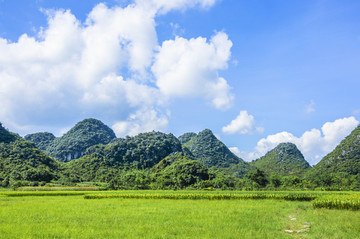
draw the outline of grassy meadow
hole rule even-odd
[[[360,212],[356,206],[360,197],[360,193],[328,192],[215,192],[193,191],[116,191],[110,192],[76,191],[22,192],[18,191],[12,192],[0,191],[0,238],[353,238],[360,238]],[[354,207],[346,209],[333,209],[325,203],[325,208],[315,206],[321,199],[329,201],[334,200],[351,201]],[[300,194],[318,196],[311,200],[301,200]],[[295,196],[300,200],[289,199],[289,194]],[[229,199],[228,195],[237,195]],[[269,196],[255,196],[264,194]],[[196,198],[191,197],[197,194]],[[93,195],[98,197],[89,197]]]

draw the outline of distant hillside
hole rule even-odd
[[[0,143],[9,143],[14,141],[20,138],[21,137],[17,135],[11,132],[10,132],[3,127],[1,123],[0,124]]]
[[[185,144],[189,142],[192,138],[197,136],[197,134],[192,132],[188,132],[190,133],[186,133],[178,137],[178,138],[181,143],[181,144]]]
[[[192,160],[188,158],[181,153],[175,153],[165,158],[152,168],[152,172],[156,172],[156,184],[159,186],[157,187],[162,189],[171,188],[177,188],[182,189],[200,182],[206,180],[210,180],[209,170],[198,160]]]
[[[50,157],[35,147],[34,143],[20,139],[10,143],[4,143],[0,144],[0,181],[1,185],[5,187],[9,186],[13,182],[19,180],[25,180],[35,182],[41,182],[39,181],[48,182],[58,178],[58,174],[60,169],[60,163]]]
[[[25,140],[35,143],[36,147],[43,151],[47,150],[46,149],[55,138],[55,137],[52,133],[44,132],[39,132],[41,133],[36,133],[27,135],[23,138],[25,138]]]
[[[77,175],[81,181],[89,181],[103,177],[106,171],[109,171],[123,169],[148,169],[152,167],[169,155],[176,152],[182,152],[182,148],[178,139],[173,134],[166,134],[159,132],[151,132],[147,133],[142,133],[136,136],[118,139],[114,139],[109,145],[98,145],[88,148],[85,155],[82,158],[74,160],[66,164],[67,170],[66,175]],[[103,174],[99,172],[103,170]]]
[[[216,137],[210,129],[206,129],[197,134],[193,133],[187,133],[179,137],[180,141],[184,142],[183,146],[189,150],[193,155],[208,167],[212,167],[212,166],[228,168],[232,165],[240,164],[244,167],[248,167],[248,164],[246,163],[240,158],[235,155],[219,140]]]
[[[319,174],[340,173],[346,173],[352,175],[356,175],[360,173],[360,126],[352,131],[350,135],[345,138],[332,152],[327,155],[315,166],[314,165],[314,170],[315,174]]]
[[[310,167],[309,163],[305,160],[303,155],[298,149],[295,144],[291,143],[282,143],[270,151],[264,156],[252,162],[251,165],[252,165],[262,170],[269,175],[274,174],[285,176],[292,175],[300,175],[307,171]]]
[[[116,138],[115,134],[113,130],[100,121],[95,119],[85,119],[77,124],[65,134],[61,137],[55,139],[49,142],[44,151],[56,159],[60,161],[66,162],[75,159],[79,158],[85,154],[86,149],[92,146],[99,144],[108,144],[112,139]]]

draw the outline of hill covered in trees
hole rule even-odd
[[[1,123],[0,124],[0,143],[9,143],[14,141],[20,138],[21,137],[17,135],[11,132],[10,132],[3,127]]]
[[[206,166],[210,167],[214,166],[226,168],[230,167],[231,165],[238,164],[247,165],[242,159],[238,157],[229,150],[228,147],[219,140],[216,137],[210,129],[205,129],[197,134],[193,133],[187,133],[179,137],[179,139],[183,144],[183,146],[189,150],[195,158],[200,159]]]
[[[56,159],[60,161],[66,162],[75,159],[79,158],[85,154],[87,148],[99,144],[105,144],[109,143],[112,139],[116,138],[115,134],[113,130],[100,121],[95,119],[86,119],[78,123],[65,134],[59,138],[55,138],[51,133],[38,133],[30,135],[25,136],[25,139],[33,142],[41,149],[49,155]]]
[[[299,176],[305,173],[309,169],[311,168],[309,164],[305,159],[301,152],[298,149],[295,144],[291,143],[280,143],[279,145],[270,151],[265,155],[254,161],[251,164],[257,168],[263,170],[266,174],[270,175],[274,174],[284,176],[291,175],[295,175]]]
[[[350,135],[345,138],[334,150],[327,155],[316,165],[309,171],[307,177],[316,184],[320,185],[342,187],[349,187],[350,189],[354,189],[358,188],[360,191],[360,126],[352,131]]]
[[[322,173],[347,173],[351,175],[355,175],[360,173],[360,126],[353,130],[351,134],[344,139],[334,150],[323,158],[314,168],[317,172]]]
[[[52,141],[54,141],[56,137],[51,133],[47,132],[41,132],[37,133],[31,134],[25,136],[24,139],[31,142],[35,143],[36,147],[43,151],[45,151]]]
[[[62,137],[56,138],[53,134],[45,132],[28,135],[23,139],[18,135],[7,130],[0,124],[0,179],[1,185],[6,187],[20,185],[43,185],[50,182],[65,185],[74,185],[80,183],[100,183],[110,189],[173,189],[196,188],[209,188],[258,190],[262,188],[271,189],[285,189],[318,188],[360,190],[359,154],[360,156],[360,128],[355,129],[349,136],[317,165],[312,169],[295,145],[290,143],[282,143],[262,157],[249,164],[235,155],[208,129],[202,131],[198,133],[186,133],[177,138],[172,134],[157,132],[142,133],[133,137],[117,138],[112,130],[100,121],[93,119],[87,119],[78,123]]]
[[[57,180],[59,177],[59,173],[61,169],[61,163],[55,160],[36,148],[34,143],[18,138],[16,140],[6,143],[0,143],[0,180],[1,186],[6,187],[20,185],[22,181],[31,182],[32,185],[38,185],[39,182],[49,182],[53,180]]]

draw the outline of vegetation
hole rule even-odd
[[[314,171],[318,173],[346,173],[350,175],[356,175],[360,173],[360,125],[354,130],[353,130],[351,134],[344,139],[333,151],[327,155],[314,167]]]
[[[301,201],[310,201],[316,198],[319,194],[308,193],[290,192],[251,192],[233,192],[229,193],[227,192],[215,193],[211,192],[207,193],[187,192],[173,193],[128,193],[106,194],[89,194],[84,196],[85,199],[93,199],[116,198],[123,198],[146,199],[167,199],[180,200],[184,199],[195,200],[200,200],[204,199],[209,200],[239,200],[262,199],[274,199],[278,200]]]
[[[2,126],[1,121],[0,123],[0,143],[9,143],[14,141],[20,138],[20,136],[16,135],[17,134],[12,133],[7,130]]]
[[[11,187],[15,188],[21,186],[30,186],[28,185],[36,186],[42,183],[49,182],[58,178],[58,172],[60,167],[60,163],[45,154],[35,147],[34,143],[23,140],[19,140],[6,144],[0,144],[0,180],[2,187]]]
[[[47,151],[46,150],[49,145],[55,138],[55,137],[52,133],[44,132],[39,132],[41,133],[36,133],[27,135],[23,138],[26,140],[35,143],[36,147],[43,151]]]
[[[183,142],[183,146],[189,150],[195,158],[199,159],[203,163],[208,167],[214,167],[228,168],[234,165],[238,165],[242,170],[240,171],[246,171],[249,167],[248,163],[247,163],[240,158],[235,155],[219,140],[216,137],[210,129],[206,129],[197,134],[193,133],[186,133],[178,138]]]
[[[316,165],[308,172],[307,176],[308,180],[312,181],[314,185],[322,185],[331,188],[340,188],[354,190],[360,190],[360,125],[357,128],[353,130],[351,134],[344,139],[332,152],[327,155]]]
[[[92,119],[88,119],[80,122],[61,138],[56,138],[50,133],[38,133],[24,137],[34,143],[27,141],[0,126],[0,180],[1,186],[15,189],[20,187],[33,186],[71,187],[83,185],[83,187],[98,187],[109,190],[130,189],[195,189],[212,190],[216,189],[227,190],[310,190],[360,190],[359,157],[359,127],[355,130],[331,153],[312,169],[304,159],[300,151],[293,144],[287,143],[281,144],[269,152],[263,157],[249,164],[234,155],[221,141],[216,138],[210,130],[204,130],[198,134],[192,133],[187,133],[177,138],[173,135],[156,132],[143,133],[133,137],[115,138],[111,129],[99,121]],[[49,148],[55,145],[65,148],[56,152],[65,155],[71,151],[70,158],[79,153],[82,157],[65,162],[55,160],[39,149]],[[65,144],[56,144],[60,141]]]
[[[117,139],[110,130],[95,120],[89,119],[79,123],[63,137],[55,138],[51,133],[39,133],[26,136],[27,141],[0,126],[0,186],[8,188],[0,190],[0,238],[112,238],[236,238],[240,236],[244,238],[357,238],[360,232],[360,193],[344,190],[360,190],[359,156],[360,128],[356,129],[331,153],[324,158],[318,165],[311,169],[293,144],[281,144],[267,154],[250,165],[231,153],[225,145],[214,136],[210,130],[204,130],[198,134],[192,133],[185,134],[177,139],[174,135],[157,132],[142,133],[136,136]],[[59,162],[45,153],[51,147],[61,156]],[[76,153],[84,156],[74,159]],[[66,158],[72,161],[60,162]]]
[[[295,175],[299,176],[305,173],[310,167],[309,163],[305,160],[303,155],[298,149],[295,144],[289,143],[282,143],[270,151],[264,156],[252,162],[255,167],[264,171],[268,175],[280,175],[282,176]]]
[[[329,195],[325,197],[320,197],[313,201],[312,204],[314,208],[318,208],[337,209],[358,210],[360,210],[360,194],[352,194],[350,195],[340,195],[342,196],[336,195]]]
[[[85,119],[77,124],[65,134],[61,137],[51,140],[47,145],[45,150],[44,150],[47,154],[60,161],[66,162],[75,159],[79,158],[85,154],[87,148],[99,144],[106,144],[116,137],[112,129],[107,126],[100,121],[95,119]],[[32,139],[31,135],[27,138]],[[39,141],[43,143],[45,141]]]
[[[281,200],[271,197],[264,199],[228,200],[217,200],[226,195],[278,195],[282,197],[290,192],[217,192],[195,191],[118,191],[114,192],[0,192],[0,235],[4,238],[238,238],[272,238],[357,238],[359,234],[360,222],[360,216],[358,211],[348,210],[331,210],[324,208],[315,208],[311,205],[318,199],[329,197],[339,198],[344,197],[358,196],[360,194],[345,192],[316,192],[318,198],[311,202],[307,201]],[[214,196],[219,198],[214,200],[194,198],[197,200],[179,198],[185,195],[204,197]],[[100,200],[84,200],[91,195],[108,195]],[[294,195],[310,195],[315,192],[291,192]],[[132,198],[114,198],[118,195],[132,195]],[[165,199],[168,195],[177,196],[177,200]]]

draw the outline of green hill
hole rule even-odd
[[[55,138],[55,137],[52,133],[44,132],[39,132],[41,133],[36,133],[27,135],[23,138],[28,141],[36,143],[35,144],[40,150],[45,151],[46,149],[49,145]]]
[[[17,135],[11,132],[10,132],[3,127],[1,123],[0,124],[0,143],[9,143],[14,141],[20,138],[21,137]]]
[[[193,133],[186,133],[178,138],[183,142],[184,142],[183,146],[189,150],[193,155],[197,159],[198,159],[208,167],[217,167],[228,168],[234,165],[241,165],[241,167],[248,167],[248,164],[238,157],[231,152],[224,143],[217,139],[210,129],[206,129],[197,134]]]
[[[61,137],[51,140],[46,146],[45,152],[56,159],[60,161],[66,162],[75,159],[79,158],[85,154],[86,149],[92,146],[99,144],[108,144],[112,139],[116,138],[115,134],[113,130],[100,121],[95,119],[85,119],[77,124],[65,134]]]
[[[142,169],[148,169],[152,167],[169,155],[176,152],[182,152],[182,148],[178,139],[173,134],[166,134],[159,132],[149,132],[147,133],[142,133],[136,136],[117,139],[112,140],[111,144],[103,145],[98,145],[88,148],[85,155],[82,158],[74,160],[66,164],[67,169],[65,174],[74,177],[78,177],[77,181],[85,181],[98,180],[104,177],[104,175],[111,173],[115,170]]]
[[[175,153],[160,161],[159,163],[152,168],[152,172],[156,172],[155,176],[156,180],[155,185],[160,189],[175,188],[182,189],[190,186],[205,180],[209,180],[210,177],[208,168],[205,167],[200,161],[196,160],[192,160],[188,158],[181,153]]]
[[[309,163],[305,160],[303,155],[298,149],[295,144],[291,143],[282,143],[270,151],[264,156],[252,162],[251,165],[262,170],[269,175],[275,174],[283,176],[294,175],[300,175],[307,171],[310,167]]]
[[[34,143],[26,141],[21,138],[17,140],[9,143],[0,143],[0,182],[2,186],[6,187],[11,185],[17,181],[42,182],[49,182],[58,178],[61,165],[55,160],[36,148]]]
[[[350,135],[345,138],[332,152],[327,155],[314,167],[314,171],[318,174],[342,173],[346,173],[350,175],[358,175],[360,172],[360,126],[352,131]]]

